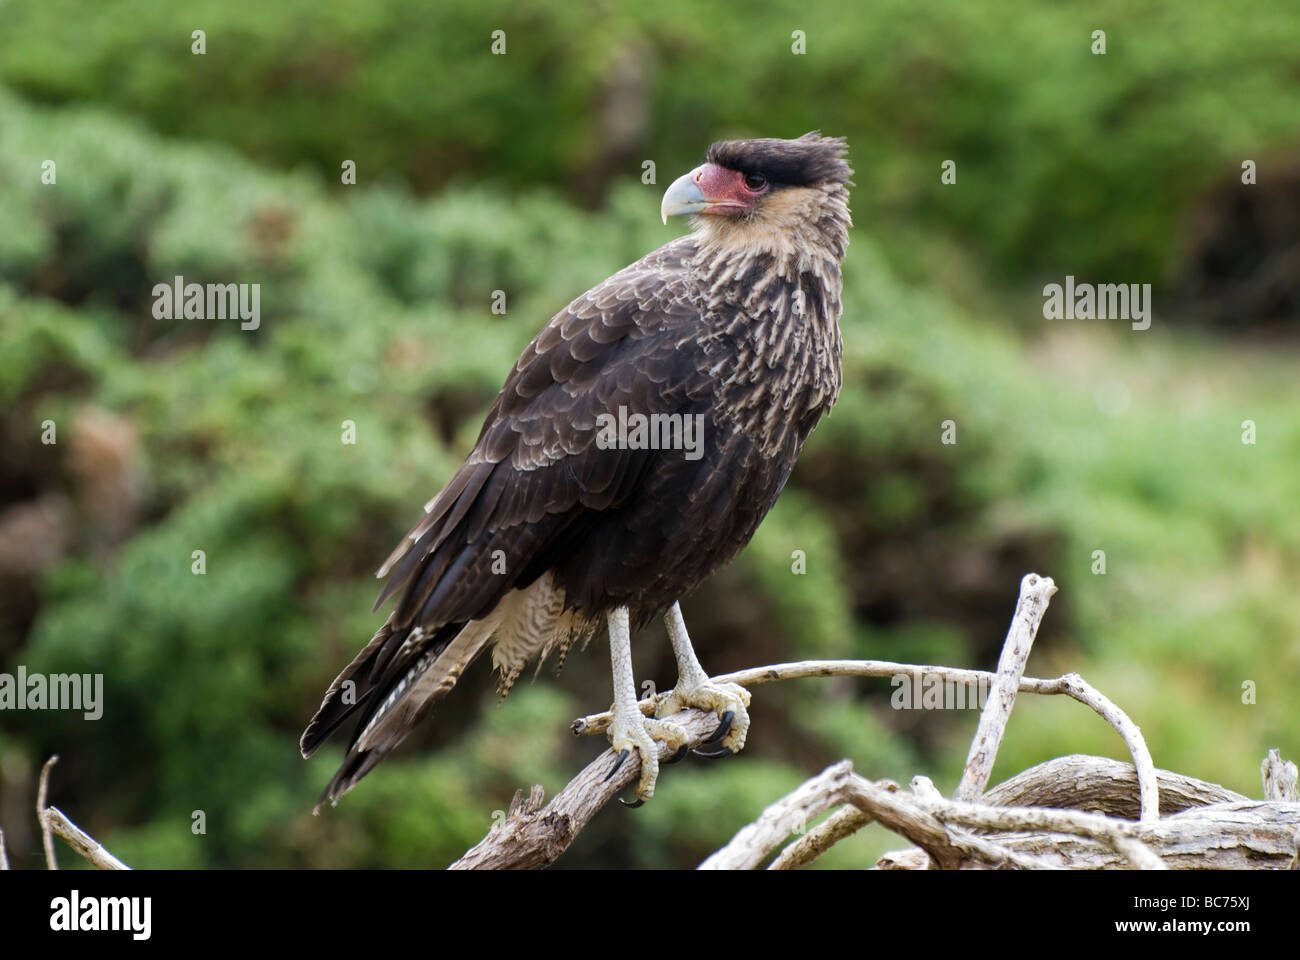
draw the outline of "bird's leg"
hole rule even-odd
[[[679,725],[644,716],[639,709],[632,668],[629,615],[627,607],[619,607],[608,614],[614,693],[614,715],[608,733],[611,745],[618,754],[611,777],[632,750],[637,751],[642,766],[634,806],[638,806],[653,795],[659,769],[659,749],[656,741],[666,742],[672,750],[683,753],[688,741],[686,733]]]
[[[738,684],[712,681],[700,664],[691,645],[679,604],[675,603],[665,615],[665,622],[677,662],[679,674],[677,684],[656,710],[656,717],[667,717],[689,707],[715,712],[720,718],[719,729],[706,743],[718,743],[720,749],[713,751],[695,751],[703,756],[725,756],[743,749],[749,725],[747,709],[750,702],[750,693]]]

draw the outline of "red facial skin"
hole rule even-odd
[[[757,199],[769,191],[769,186],[765,181],[756,191],[745,184],[746,174],[709,163],[696,169],[693,179],[710,205],[700,212],[706,214],[738,216],[750,210]]]

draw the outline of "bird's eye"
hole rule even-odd
[[[761,174],[747,174],[744,178],[744,184],[749,191],[756,192],[762,190],[767,184],[767,179]]]

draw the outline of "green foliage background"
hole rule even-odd
[[[1145,334],[1120,321],[1043,321],[1041,284],[1066,276],[1174,288],[1189,259],[1187,220],[1213,188],[1257,189],[1300,148],[1300,10],[1294,4],[939,2],[714,5],[381,0],[367,4],[11,0],[0,9],[0,540],[26,558],[14,511],[44,503],[56,548],[43,563],[0,562],[0,670],[104,673],[105,715],[0,713],[0,812],[19,866],[40,862],[19,826],[39,763],[58,751],[53,800],[130,864],[161,867],[444,866],[480,838],[517,788],[540,782],[551,795],[604,746],[568,735],[571,718],[609,705],[607,654],[600,643],[498,705],[484,662],[416,738],[321,818],[309,813],[342,748],[302,762],[295,739],[329,681],[379,624],[372,572],[466,453],[507,368],[543,321],[572,297],[681,230],[658,222],[659,193],[717,137],[794,136],[813,128],[849,137],[856,172],[854,241],[845,267],[845,390],[750,549],[691,597],[685,611],[706,666],[718,670],[811,657],[866,657],[990,667],[1025,571],[1051,574],[1060,586],[1029,669],[1040,677],[1076,669],[1131,713],[1162,765],[1258,796],[1258,762],[1269,747],[1300,755],[1294,692],[1300,681],[1300,392],[1293,329],[1193,326],[1162,298]],[[750,745],[739,759],[670,767],[645,809],[604,811],[561,863],[570,866],[691,866],[800,780],[847,755],[865,775],[956,784],[975,714],[892,711],[884,682],[804,681],[758,688]],[[1072,702],[1020,701],[995,778],[1069,751],[1126,756],[1110,729]],[[260,282],[263,324],[153,319],[151,287],[179,275],[192,282]],[[125,425],[133,438],[97,473],[75,458],[88,411]],[[637,677],[671,684],[672,660],[657,626],[639,639]],[[862,866],[897,840],[868,831],[825,858],[828,866]],[[116,475],[135,478],[128,523],[97,506]],[[1259,187],[1239,186],[1242,159],[1261,163]],[[357,162],[358,186],[339,184],[342,161]],[[488,53],[495,29],[507,31],[507,56]],[[488,311],[496,289],[507,291],[508,315]],[[1097,28],[1107,30],[1107,55],[1088,52]],[[957,445],[938,442],[946,419],[958,423]],[[945,159],[957,161],[957,184],[939,183]],[[58,424],[58,444],[39,442],[44,420]],[[342,421],[356,423],[357,445],[339,443]],[[190,31],[202,28],[208,53],[192,55]],[[806,31],[807,54],[791,55],[794,29]],[[206,551],[207,574],[191,574],[193,550]],[[655,161],[658,185],[641,183],[643,161]],[[41,183],[42,162],[53,159],[58,184]],[[794,550],[806,552],[807,574],[791,574]]]

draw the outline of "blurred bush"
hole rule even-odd
[[[617,178],[639,173],[645,159],[674,170],[701,154],[704,139],[739,132],[795,137],[813,125],[851,137],[860,187],[854,205],[865,222],[886,221],[908,236],[918,223],[954,234],[1008,278],[1066,273],[1163,283],[1188,251],[1172,243],[1199,193],[1238,171],[1244,158],[1267,164],[1279,148],[1298,148],[1300,7],[1289,3],[1253,4],[1247,17],[1230,1],[1076,4],[1019,0],[940,0],[920,8],[906,0],[882,0],[867,10],[853,0],[816,4],[775,0],[735,7],[678,0],[649,4],[531,0],[376,0],[361,9],[326,9],[308,0],[205,0],[180,6],[146,0],[11,0],[0,8],[0,79],[45,102],[93,101],[137,116],[167,135],[224,142],[261,161],[288,167],[306,162],[337,184],[342,161],[355,160],[363,183],[395,176],[426,192],[465,174],[510,185],[560,184],[588,206]],[[940,164],[955,160],[960,190],[940,184]],[[1106,30],[1106,55],[1092,55],[1092,32]],[[191,33],[206,31],[206,54],[191,54]],[[496,30],[505,31],[506,55],[489,52]],[[806,55],[792,54],[796,29],[804,32]]]

